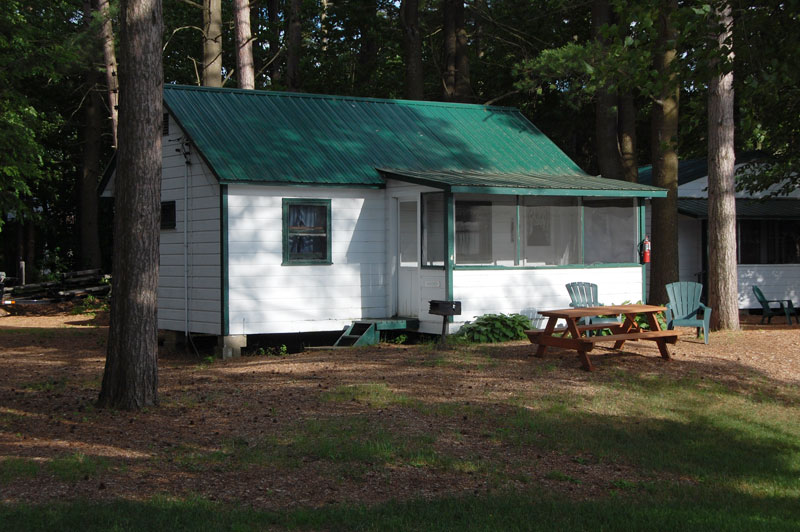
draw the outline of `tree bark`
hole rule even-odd
[[[82,170],[78,184],[78,200],[79,206],[77,219],[79,224],[80,252],[80,269],[92,269],[101,268],[102,263],[99,239],[98,216],[98,199],[97,188],[101,172],[101,154],[103,123],[102,109],[103,105],[102,99],[98,91],[101,77],[100,73],[95,69],[93,65],[89,65],[89,71],[87,75],[87,82],[89,93],[85,103],[85,116]]]
[[[105,368],[98,406],[126,409],[137,409],[158,403],[157,334],[157,290],[159,271],[159,244],[163,70],[162,65],[162,12],[160,0],[120,0],[121,40],[119,138],[120,142],[115,180],[115,210],[111,320]]]
[[[117,148],[118,144],[117,139],[118,115],[118,95],[117,64],[115,50],[112,24],[108,0],[94,0],[95,8],[102,19],[101,34],[105,67],[105,72],[108,95],[109,117],[111,121],[111,125],[113,142],[113,147]]]
[[[236,63],[237,79],[239,88],[251,90],[255,88],[254,65],[253,61],[252,38],[250,19],[250,4],[249,0],[233,0],[234,8],[235,28],[236,54]]]
[[[400,16],[403,26],[405,66],[405,86],[404,95],[406,99],[415,100],[424,100],[424,79],[422,59],[422,44],[419,26],[419,0],[402,0],[400,8]]]
[[[666,285],[679,280],[678,257],[677,214],[678,160],[677,150],[679,90],[676,76],[672,69],[672,64],[677,54],[676,50],[669,45],[674,43],[678,34],[670,18],[677,9],[677,0],[668,0],[660,4],[659,29],[655,66],[663,85],[659,96],[653,104],[652,119],[651,142],[654,185],[666,189],[669,195],[665,198],[653,198],[652,203],[652,257],[649,301],[659,304],[667,302]]]
[[[287,29],[286,33],[287,47],[286,77],[287,87],[290,90],[301,90],[300,62],[302,39],[301,8],[301,0],[288,0],[289,4],[289,11],[287,19]]]
[[[636,105],[632,94],[621,94],[618,98],[619,108],[618,112],[619,122],[619,146],[621,155],[622,173],[622,179],[626,181],[635,183],[638,182],[638,168],[636,124]]]
[[[709,84],[708,121],[709,132],[708,167],[708,204],[709,304],[713,308],[711,326],[715,330],[739,330],[737,261],[736,252],[736,228],[734,130],[734,93],[732,72],[722,72],[713,76]],[[733,62],[733,52],[726,42],[732,35],[733,21],[730,4],[717,10],[717,18],[723,29],[717,37],[718,45],[729,61]]]
[[[468,43],[468,37],[465,24],[465,8],[463,0],[459,0],[455,5],[456,9],[455,15],[456,35],[456,67],[455,90],[455,100],[461,102],[470,102],[474,101],[470,78],[470,69]]]
[[[78,266],[83,269],[101,268],[101,256],[98,226],[98,198],[96,189],[101,172],[102,136],[104,126],[102,106],[103,102],[99,91],[102,84],[102,76],[97,69],[95,59],[99,58],[101,44],[106,47],[105,21],[103,19],[97,45],[90,48],[86,77],[87,96],[84,101],[85,120],[83,130],[83,148],[81,173],[76,183],[78,208],[77,219],[79,241]],[[108,6],[106,1],[105,12],[100,11],[100,4],[96,1],[84,0],[83,8],[86,15],[85,24],[89,27],[91,14],[96,10],[100,17],[108,17]],[[116,93],[114,93],[110,102],[116,101]],[[107,75],[109,67],[105,56]],[[116,72],[112,77],[116,82]],[[113,40],[111,44],[113,56]]]
[[[597,90],[595,101],[595,141],[600,174],[605,178],[618,179],[623,179],[622,164],[622,158],[619,140],[618,121],[618,101],[616,93],[609,92],[604,86]],[[611,23],[611,10],[608,0],[594,0],[592,7],[592,22],[595,39],[601,47],[605,47],[606,42],[602,35],[602,29]]]
[[[456,64],[456,57],[457,37],[456,32],[455,5],[461,0],[442,0],[443,20],[443,44],[444,58],[443,62],[444,70],[442,74],[443,90],[442,96],[444,100],[450,101],[454,98],[455,92]]]
[[[356,71],[354,93],[369,96],[370,88],[373,76],[377,66],[378,54],[378,42],[375,30],[375,26],[377,11],[377,5],[373,0],[368,3],[364,2],[363,8],[364,12],[360,18],[363,22],[363,26],[360,29],[359,50],[357,58],[357,67]]]
[[[268,40],[270,56],[270,60],[276,57],[280,50],[279,27],[279,0],[267,0],[267,19],[269,28],[268,35]],[[273,60],[269,67],[270,77],[270,81],[273,86],[281,81],[281,70],[279,61]]]
[[[221,0],[203,0],[203,62],[202,81],[204,86],[217,87],[222,87],[222,27]]]

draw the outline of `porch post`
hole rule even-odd
[[[446,300],[454,300],[453,279],[453,272],[455,261],[455,208],[454,197],[451,192],[447,191],[444,193],[445,217],[445,238],[446,248],[445,265],[446,287]],[[448,321],[453,322],[453,316],[448,316]]]

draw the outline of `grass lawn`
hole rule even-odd
[[[768,337],[792,346],[800,329],[712,335],[711,348],[683,337],[671,362],[665,362],[649,347],[634,346],[627,355],[599,358],[597,373],[581,373],[577,359],[563,351],[541,359],[529,358],[529,344],[463,346],[443,353],[428,346],[397,346],[211,362],[166,358],[161,365],[161,406],[138,414],[98,411],[91,406],[102,370],[102,327],[91,333],[4,330],[0,321],[0,338],[16,356],[0,355],[16,376],[0,384],[0,530],[771,530],[800,530],[800,374],[761,370],[756,363],[770,355]],[[66,334],[67,345],[53,343]]]

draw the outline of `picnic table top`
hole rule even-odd
[[[587,316],[625,314],[650,313],[662,312],[667,309],[662,306],[639,304],[628,304],[626,305],[615,305],[591,307],[584,307],[560,309],[539,311],[539,314],[547,317],[568,318],[578,318]]]

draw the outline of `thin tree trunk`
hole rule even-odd
[[[470,70],[468,44],[468,37],[465,25],[465,8],[463,0],[459,0],[454,3],[455,11],[456,52],[455,57],[456,70],[454,94],[456,101],[463,102],[470,102],[474,100],[470,79]]]
[[[271,60],[278,54],[280,49],[279,30],[279,0],[267,0],[267,17],[269,29],[268,34],[268,39],[270,58]],[[273,60],[269,67],[270,77],[270,81],[273,86],[281,81],[281,70],[279,61]]]
[[[287,19],[287,30],[286,34],[287,46],[286,78],[288,90],[300,90],[302,85],[300,74],[300,60],[302,40],[301,7],[301,0],[287,0],[289,3],[289,11]]]
[[[653,105],[651,140],[654,185],[666,189],[669,195],[665,198],[654,198],[652,202],[652,257],[649,301],[659,304],[668,301],[665,285],[679,280],[678,257],[677,214],[678,160],[677,150],[679,90],[676,77],[670,68],[678,52],[673,48],[668,48],[668,43],[675,43],[677,33],[670,18],[677,9],[677,0],[668,0],[661,5],[659,17],[659,42],[657,43],[656,68],[664,82],[664,89]]]
[[[235,27],[236,55],[236,63],[237,79],[239,88],[251,90],[255,88],[255,82],[253,58],[251,25],[250,24],[250,4],[249,0],[233,0],[234,7]]]
[[[623,179],[623,174],[621,161],[622,157],[619,143],[618,118],[618,101],[616,93],[609,92],[604,86],[597,90],[595,101],[595,141],[600,174],[604,177],[614,179]],[[611,25],[611,10],[608,0],[594,0],[592,7],[592,22],[595,40],[604,48],[606,44],[601,31],[604,26]]]
[[[400,8],[400,17],[403,25],[405,61],[405,89],[404,94],[406,99],[415,100],[424,100],[424,80],[422,58],[422,44],[419,26],[419,0],[402,0]]]
[[[714,75],[709,84],[708,121],[709,135],[708,166],[709,170],[708,183],[709,210],[708,215],[709,277],[709,305],[713,308],[711,324],[712,329],[739,329],[738,298],[738,282],[736,252],[736,228],[734,130],[734,101],[733,72]],[[724,28],[718,36],[719,49],[725,53],[727,40],[731,38],[733,22],[730,4],[717,10],[718,21]],[[727,53],[729,61],[733,62],[733,52],[731,47]]]
[[[113,269],[111,315],[106,362],[98,406],[137,409],[158,403],[157,334],[157,291],[159,271],[159,223],[160,219],[161,143],[163,76],[161,47],[162,41],[162,13],[160,0],[121,0],[120,8],[121,30],[121,46],[119,136],[120,142],[115,180],[115,203]]]
[[[203,5],[203,29],[204,33],[203,46],[203,67],[202,78],[204,86],[217,87],[222,87],[222,29],[221,0],[204,0]]]
[[[118,99],[118,95],[117,64],[114,43],[113,31],[108,0],[94,0],[96,9],[100,15],[102,21],[101,32],[105,67],[106,85],[107,85],[109,113],[111,122],[113,143],[113,147],[117,149]]]
[[[460,0],[442,0],[443,20],[443,30],[444,70],[442,74],[443,90],[443,99],[449,101],[453,99],[455,94],[456,62],[456,52],[457,42],[455,12],[455,4]]]
[[[87,79],[89,94],[86,100],[82,170],[78,184],[78,198],[79,208],[77,217],[79,226],[80,250],[80,268],[85,269],[91,269],[100,268],[102,264],[99,240],[97,187],[101,171],[101,154],[103,123],[102,107],[103,103],[98,90],[101,76],[94,66],[90,64]]]
[[[374,30],[377,12],[377,5],[373,0],[368,3],[364,2],[364,15],[359,18],[365,22],[364,26],[360,28],[359,50],[357,60],[354,92],[369,95],[373,75],[377,66],[378,52],[378,41]]]
[[[619,122],[619,146],[621,154],[622,172],[622,178],[626,181],[635,183],[638,182],[638,168],[636,124],[636,105],[632,94],[623,94],[618,97],[619,108],[618,112]]]

